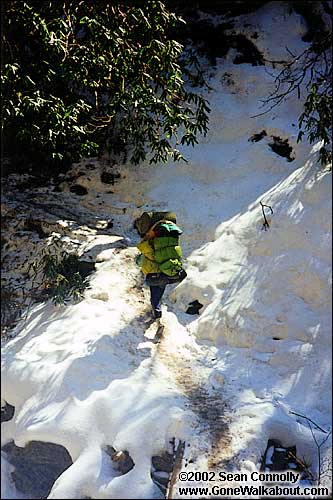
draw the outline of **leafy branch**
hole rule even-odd
[[[168,10],[161,1],[151,0],[144,2],[78,2],[74,0],[41,2],[14,0],[8,0],[4,5],[2,76],[2,128],[6,155],[14,160],[23,148],[37,170],[41,164],[62,165],[78,160],[84,156],[95,156],[104,152],[105,148],[113,155],[127,155],[132,163],[138,163],[148,158],[149,163],[184,160],[179,146],[197,144],[199,134],[207,134],[209,109],[208,101],[198,93],[189,89],[190,85],[202,84],[203,76],[195,55],[185,51],[183,45],[169,35],[175,27],[184,23],[181,17]],[[22,168],[26,168],[26,159]]]

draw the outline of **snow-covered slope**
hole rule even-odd
[[[127,236],[128,247],[119,248],[116,237],[106,236],[100,246],[92,234],[89,243],[97,260],[97,270],[81,304],[58,308],[49,303],[35,307],[24,324],[17,325],[16,336],[3,347],[2,398],[15,407],[14,419],[3,424],[2,443],[14,441],[18,447],[34,440],[62,444],[69,452],[73,463],[57,480],[48,498],[160,498],[162,494],[151,478],[152,456],[172,451],[171,439],[186,440],[187,470],[204,470],[223,466],[235,471],[258,469],[269,438],[279,440],[286,446],[296,445],[298,453],[318,472],[317,448],[307,422],[289,411],[307,416],[324,429],[331,427],[331,328],[331,172],[321,170],[316,162],[316,147],[297,142],[297,119],[303,103],[294,96],[268,114],[257,117],[259,101],[272,90],[271,66],[233,65],[234,49],[219,62],[209,82],[212,89],[207,95],[212,107],[210,132],[195,149],[186,151],[189,164],[122,166],[122,178],[109,193],[95,178],[93,169],[79,181],[89,188],[79,205],[103,217],[116,211],[116,229]],[[164,312],[165,330],[163,341],[158,346],[149,341],[155,330],[143,322],[148,303],[148,290],[142,290],[139,271],[134,264],[136,236],[132,232],[132,219],[144,210],[174,210],[184,231],[183,244],[188,279],[170,292]],[[287,59],[286,46],[296,54],[307,46],[300,38],[307,31],[301,16],[289,12],[286,2],[271,2],[253,14],[237,18],[234,30],[249,36],[257,31],[256,45],[268,59]],[[124,475],[120,475],[107,453],[108,445],[117,450],[127,450],[136,466]],[[278,155],[269,146],[274,136],[290,142],[292,161]],[[5,456],[2,462],[6,498],[16,498]],[[198,317],[185,314],[188,304],[195,299],[204,305]],[[264,231],[261,202],[273,208],[273,214],[266,208],[269,227]],[[83,172],[92,161],[75,165],[72,172]],[[266,135],[256,143],[249,138],[265,129]],[[58,196],[68,204],[74,197],[62,192]],[[322,458],[328,453],[329,439],[322,450]],[[314,428],[319,443],[323,434]]]
[[[270,219],[270,226],[266,232],[262,230],[263,219],[258,198],[244,214],[236,216],[218,227],[215,240],[194,252],[188,260],[188,279],[177,287],[173,295],[176,301],[185,308],[190,297],[197,297],[204,306],[200,317],[191,323],[190,330],[200,339],[207,339],[215,346],[217,360],[214,367],[225,380],[223,395],[232,399],[232,407],[237,410],[231,426],[234,442],[233,452],[238,450],[243,459],[259,458],[268,439],[280,439],[287,445],[297,442],[297,447],[308,461],[315,464],[317,449],[306,422],[298,421],[288,412],[293,411],[308,416],[325,428],[330,428],[331,395],[331,175],[316,172],[310,162],[261,196],[275,209]]]

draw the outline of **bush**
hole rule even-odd
[[[81,1],[71,0],[60,1],[8,0],[3,3],[2,64],[2,125],[5,155],[26,169],[27,157],[35,169],[42,169],[41,165],[59,166],[69,164],[83,157],[95,156],[107,150],[112,154],[128,152],[131,163],[137,163],[145,159],[148,153],[150,162],[184,159],[178,148],[181,144],[195,145],[198,134],[208,132],[208,102],[197,94],[186,89],[185,80],[197,77],[189,71],[183,72],[187,63],[184,59],[183,46],[170,37],[171,30],[182,23],[182,19],[166,9],[162,2],[151,0],[144,2]]]
[[[31,264],[30,268],[33,272],[33,280],[39,275],[39,280],[44,288],[47,296],[51,297],[55,304],[65,304],[70,301],[76,303],[82,300],[84,291],[88,285],[87,277],[89,273],[83,271],[77,254],[68,252],[62,248],[62,244],[59,239],[53,238],[52,242],[43,253],[41,259]]]

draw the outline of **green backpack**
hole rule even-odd
[[[154,224],[160,220],[167,220],[176,223],[176,216],[174,212],[157,212],[151,211],[153,212],[144,212],[139,218],[134,221],[134,227],[139,231],[140,235],[144,235]]]

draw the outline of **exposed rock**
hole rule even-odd
[[[95,263],[90,261],[79,260],[78,263],[78,271],[83,280],[93,272],[95,271]]]
[[[100,292],[93,293],[91,294],[91,298],[93,298],[97,300],[100,300],[106,302],[109,300],[109,296],[107,292],[100,291]]]
[[[5,401],[5,406],[1,407],[1,422],[4,422],[9,421],[13,418],[15,411],[15,407],[6,402]]]
[[[48,237],[48,233],[45,232],[42,227],[42,222],[40,221],[26,220],[23,227],[24,229],[25,230],[33,232],[36,232],[41,239]]]
[[[74,193],[75,194],[80,196],[84,196],[84,195],[88,194],[88,189],[80,185],[76,184],[72,186],[70,188],[70,192]]]
[[[259,133],[255,134],[253,134],[247,141],[256,142],[260,141],[263,137],[267,136],[267,134],[265,130],[264,130]]]
[[[165,451],[162,455],[158,456],[153,456],[152,459],[152,464],[156,471],[163,471],[169,473],[171,473],[173,468],[173,455]]]
[[[123,450],[117,451],[111,446],[106,446],[105,450],[107,454],[111,457],[113,464],[114,469],[122,475],[127,473],[132,470],[135,465],[127,450]]]
[[[265,65],[263,56],[252,41],[248,39],[244,34],[238,34],[231,37],[231,46],[235,48],[240,53],[236,55],[233,61],[234,64],[241,64],[248,63],[253,65],[251,66]]]
[[[253,42],[247,38],[244,34],[230,33],[230,31],[233,27],[234,23],[231,21],[222,23],[215,25],[213,21],[208,19],[202,19],[198,20],[190,21],[183,35],[183,40],[184,44],[189,38],[196,46],[199,53],[207,57],[212,65],[216,65],[216,57],[226,57],[231,47],[236,49],[238,53],[234,60],[234,64],[250,63],[254,66],[261,65],[265,65],[264,60],[262,55]]]
[[[169,453],[166,450],[164,453],[158,456],[152,456],[152,464],[151,477],[154,482],[165,496],[167,488],[170,478],[174,465],[174,455]]]
[[[12,476],[16,489],[29,497],[27,498],[43,499],[47,498],[55,481],[73,462],[68,452],[63,446],[51,443],[35,441],[31,441],[24,448],[16,446],[12,440],[1,449],[6,452],[6,458],[10,464],[14,466]]]
[[[279,155],[286,158],[290,162],[294,160],[296,158],[291,156],[292,150],[293,152],[292,146],[289,145],[288,140],[289,139],[283,139],[277,136],[272,136],[273,142],[269,143],[269,145],[274,152]]]
[[[121,173],[113,173],[104,171],[101,175],[101,182],[108,184],[114,185],[115,183],[115,179],[119,179],[121,177],[120,174]]]
[[[186,311],[187,314],[196,315],[194,314],[199,314],[199,310],[204,306],[197,300],[195,300],[191,302],[190,301],[189,306]]]
[[[301,479],[305,479],[309,477],[309,472],[305,463],[297,457],[297,451],[296,446],[284,447],[278,439],[269,439],[267,445],[265,452],[262,459],[261,470],[268,472],[273,471],[286,471],[290,470],[301,473]]]
[[[325,11],[330,17],[332,14],[332,10],[329,6],[329,10],[325,9],[325,4],[329,2],[306,2],[292,1],[291,4],[293,9],[304,18],[308,28],[307,33],[301,38],[305,42],[312,42],[320,37],[327,31],[327,27],[323,16]]]

